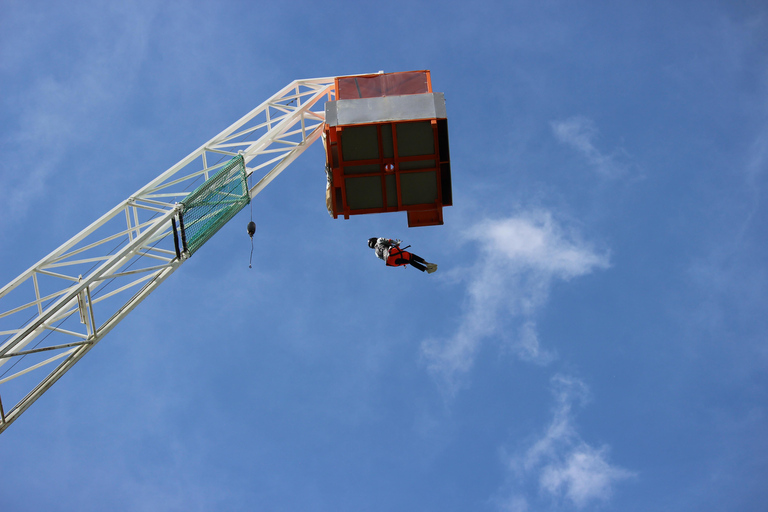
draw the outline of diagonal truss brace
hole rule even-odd
[[[182,208],[180,203],[191,191],[209,178],[230,159],[238,154],[243,156],[248,177],[255,175],[259,180],[248,190],[251,199],[257,195],[321,135],[324,123],[323,99],[333,99],[333,77],[294,81],[156,178],[6,285],[0,291],[0,434],[186,260],[190,254],[178,250],[178,223]]]

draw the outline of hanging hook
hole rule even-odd
[[[247,232],[250,237],[251,241],[251,252],[249,262],[249,268],[252,268],[252,264],[253,248],[254,248],[253,241],[253,237],[255,233],[256,228],[256,224],[253,220],[253,202],[251,198],[250,203],[250,221],[247,226]],[[250,191],[250,176],[248,176],[248,187]]]
[[[256,229],[256,225],[254,221],[252,220],[248,223],[247,227],[247,231],[251,239],[251,251],[249,263],[249,268],[252,268],[253,245],[253,237]]]

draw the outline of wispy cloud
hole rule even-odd
[[[536,438],[518,453],[506,456],[505,462],[510,472],[511,482],[504,498],[498,501],[504,510],[528,511],[530,501],[542,498],[581,509],[593,503],[606,501],[611,497],[615,484],[636,474],[608,462],[609,449],[606,445],[596,448],[582,440],[574,426],[573,411],[575,407],[584,405],[589,399],[589,391],[583,382],[575,377],[557,374],[551,380],[555,402],[552,421],[542,434]]]
[[[604,153],[597,148],[595,141],[600,133],[592,120],[581,116],[577,116],[566,119],[552,122],[551,127],[554,134],[558,141],[571,147],[581,154],[587,162],[599,175],[610,178],[618,177],[626,174],[631,167],[627,162],[628,158],[625,151],[619,148],[609,153]]]
[[[81,51],[61,51],[65,58],[48,66],[39,66],[22,88],[6,92],[12,105],[12,116],[4,133],[0,133],[0,142],[6,162],[0,172],[0,216],[9,220],[23,215],[38,196],[48,192],[47,181],[56,172],[64,170],[71,174],[78,166],[83,143],[100,131],[100,110],[115,109],[134,82],[134,77],[147,52],[146,32],[152,14],[140,9],[117,8],[109,11],[111,22],[93,23],[77,37],[89,42]],[[0,45],[14,48],[14,58],[0,69],[0,76],[12,76],[25,62],[62,45],[62,39],[71,37],[60,28],[41,35],[39,31],[24,31],[11,43],[0,35]],[[77,6],[62,13],[61,27],[66,27],[72,16],[83,14]],[[33,14],[22,5],[12,18],[26,19]]]
[[[472,366],[475,354],[482,340],[496,335],[506,341],[509,348],[523,360],[544,365],[554,358],[554,353],[541,347],[535,323],[535,315],[546,301],[553,282],[558,279],[566,280],[589,273],[594,269],[608,267],[608,256],[597,252],[581,239],[576,231],[564,228],[555,220],[550,212],[536,211],[502,219],[481,221],[463,233],[465,241],[477,244],[479,254],[474,266],[463,271],[461,279],[466,283],[466,299],[464,309],[453,335],[445,339],[431,339],[423,342],[422,351],[431,373],[442,381],[449,393],[455,391],[463,376]]]

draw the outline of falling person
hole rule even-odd
[[[437,264],[427,262],[422,258],[409,252],[402,250],[399,246],[402,241],[395,239],[379,238],[373,237],[368,240],[368,246],[375,250],[375,255],[380,259],[385,261],[387,266],[402,266],[410,264],[412,266],[423,272],[434,273],[437,269]]]

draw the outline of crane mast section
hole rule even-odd
[[[248,201],[257,195],[321,135],[325,118],[322,100],[333,100],[334,81],[333,77],[294,81],[146,185],[0,289],[0,434],[190,256],[178,242],[183,235],[184,200],[236,158],[240,161],[248,183],[255,181],[247,190]]]

